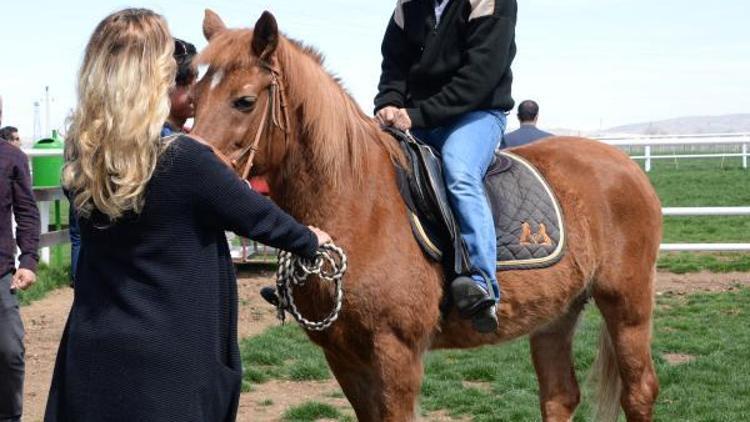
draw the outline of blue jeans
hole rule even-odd
[[[466,113],[446,126],[436,128],[412,130],[416,136],[439,151],[442,157],[444,177],[451,206],[457,218],[461,233],[468,250],[473,271],[472,278],[484,285],[491,284],[495,298],[499,299],[500,292],[496,274],[497,243],[493,217],[485,193],[483,179],[493,159],[494,153],[501,141],[507,120],[505,114],[498,110],[483,110]]]

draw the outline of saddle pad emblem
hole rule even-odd
[[[546,231],[546,226],[542,223],[539,224],[539,230],[536,234],[532,232],[531,225],[527,222],[523,222],[521,225],[521,235],[519,238],[519,245],[538,245],[551,246],[553,243],[552,239],[549,237]]]

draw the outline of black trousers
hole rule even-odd
[[[7,274],[0,277],[0,422],[13,421],[19,421],[22,413],[24,370],[24,355],[25,351],[23,343],[24,335],[24,329],[20,314],[16,295],[11,293],[10,288],[11,274]]]

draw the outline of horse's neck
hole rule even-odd
[[[292,129],[299,141],[284,159],[283,169],[271,181],[274,200],[283,208],[300,220],[323,228],[330,227],[333,222],[344,220],[350,225],[358,221],[372,220],[372,211],[379,201],[397,199],[398,193],[392,160],[386,146],[391,140],[368,118],[361,111],[335,80],[327,74],[320,64],[290,46],[286,47],[281,65],[288,73],[285,77],[287,85],[290,115],[302,120],[292,122]],[[343,169],[339,168],[344,175],[331,174],[331,161],[348,163]],[[321,145],[337,145],[336,155],[322,153]],[[347,122],[343,126],[334,122]]]
[[[300,151],[287,157],[283,176],[271,178],[271,189],[274,201],[296,218],[308,224],[331,230],[342,224],[349,226],[346,232],[353,232],[358,224],[386,222],[373,221],[375,217],[374,210],[380,207],[382,201],[400,201],[395,178],[394,165],[383,145],[375,144],[363,152],[365,156],[361,167],[351,169],[351,175],[338,183],[330,179],[323,168],[317,168],[314,155],[310,155],[308,150]],[[382,133],[377,136],[387,136]]]

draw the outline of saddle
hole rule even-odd
[[[492,211],[497,239],[497,267],[499,271],[528,269],[548,267],[558,262],[564,254],[565,234],[562,211],[554,194],[547,182],[533,165],[521,157],[509,152],[497,151],[485,177],[484,183],[487,199]],[[409,134],[393,128],[385,128],[398,141],[407,158],[407,168],[397,167],[399,190],[409,210],[409,219],[413,234],[425,253],[434,260],[443,263],[447,270],[455,275],[471,273],[469,257],[455,217],[451,209],[443,179],[441,158],[435,150]]]

